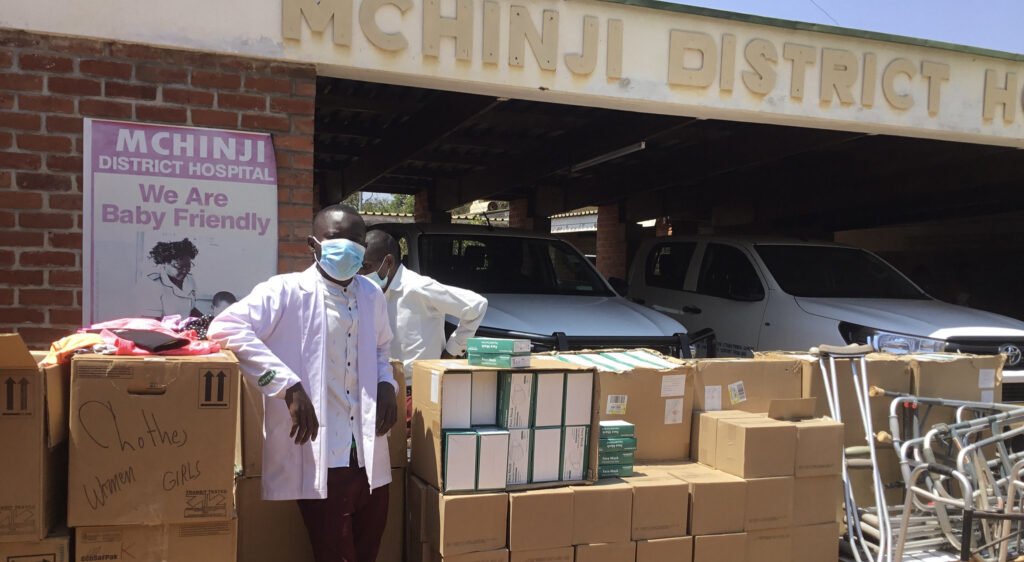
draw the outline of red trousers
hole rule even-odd
[[[321,500],[299,500],[298,504],[310,538],[316,562],[375,562],[387,519],[389,499],[389,485],[370,491],[364,467],[359,469],[354,453],[350,463],[352,467],[330,468],[328,474],[328,498]]]

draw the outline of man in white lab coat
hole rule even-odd
[[[487,299],[472,291],[443,284],[406,268],[401,263],[401,250],[397,241],[383,230],[372,230],[367,235],[366,266],[359,272],[382,287],[388,304],[388,315],[394,336],[391,346],[391,356],[402,361],[408,385],[411,389],[412,363],[417,360],[458,357],[465,353],[467,340],[474,335],[483,320],[487,307]],[[458,326],[449,338],[445,339],[445,318],[447,314],[458,319]]]
[[[263,463],[263,498],[270,500],[297,500],[318,562],[374,562],[386,520],[391,469],[386,434],[396,420],[395,386],[388,356],[392,335],[387,318],[386,303],[378,286],[355,274],[363,265],[366,226],[353,208],[335,204],[320,211],[314,220],[313,235],[307,239],[316,263],[302,272],[274,276],[215,318],[207,335],[238,356],[245,378],[263,392],[265,407]]]

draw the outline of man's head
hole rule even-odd
[[[237,300],[235,296],[230,292],[226,291],[220,291],[213,296],[211,306],[211,312],[213,316],[217,316],[232,304],[234,304]]]
[[[365,249],[366,227],[362,218],[354,208],[341,204],[336,204],[321,209],[314,218],[312,235],[307,238],[307,243],[312,250],[320,273],[330,280],[347,285],[351,278],[362,264]],[[324,245],[331,247],[325,260]],[[349,276],[348,268],[356,267]]]
[[[380,285],[384,291],[388,289],[401,262],[401,249],[397,240],[385,231],[379,229],[370,231],[366,236],[366,253],[363,267],[359,273],[369,277]],[[372,279],[375,273],[378,279]]]

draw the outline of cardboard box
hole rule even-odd
[[[632,542],[626,542],[611,544],[588,544],[576,546],[576,554],[575,558],[576,562],[635,562],[636,558],[636,543]]]
[[[759,562],[791,562],[802,559],[793,557],[792,550],[793,533],[791,527],[747,532],[747,560],[755,560]]]
[[[476,489],[478,452],[477,447],[479,439],[475,430],[444,430],[443,434],[445,442],[444,449],[444,491],[471,491]]]
[[[915,394],[925,397],[939,397],[952,400],[987,402],[1002,402],[1002,370],[1005,359],[1002,355],[984,356],[942,353],[944,354],[926,354],[903,357],[910,363],[912,370],[912,389]],[[933,407],[926,423],[930,426],[939,423],[955,423],[955,408],[947,407]],[[888,424],[883,428],[888,430]]]
[[[79,355],[72,359],[69,480],[68,525],[74,527],[109,525],[142,525],[231,520],[233,513],[234,459],[239,388],[238,364],[229,352],[205,356],[181,357]]]
[[[878,469],[885,487],[885,498],[888,505],[902,505],[905,499],[905,491],[902,474],[899,464],[899,459],[891,445],[883,445],[876,448],[876,456]],[[874,492],[874,484],[871,471],[864,469],[854,469],[848,471],[851,486],[856,504],[860,507],[871,507],[875,505]]]
[[[579,545],[597,543],[624,543],[631,540],[633,491],[632,486],[621,481],[611,480],[606,483],[600,482],[591,486],[579,486],[571,488],[573,495],[573,525],[572,544]]]
[[[407,468],[409,461],[408,430],[403,420],[405,419],[403,414],[407,391],[406,377],[403,370],[402,362],[395,360],[391,361],[394,379],[397,384],[396,401],[398,408],[398,420],[388,433],[388,445],[392,468]]]
[[[698,465],[691,465],[692,468],[676,471],[673,475],[689,484],[690,501],[689,522],[689,535],[706,535],[736,533],[743,532],[745,519],[746,493],[746,481],[723,472]]]
[[[693,537],[676,537],[674,538],[667,538],[644,540],[636,541],[636,562],[692,562],[693,548]],[[724,558],[721,560],[729,560]]]
[[[529,484],[530,480],[530,469],[532,446],[532,429],[509,429],[509,447],[507,455],[507,463],[506,482],[508,486]]]
[[[168,562],[194,562],[200,560],[218,560],[233,561],[237,559],[236,551],[238,527],[237,520],[148,526],[112,526],[80,527],[75,529],[75,561],[80,562],[90,562],[96,560],[156,560]]]
[[[508,546],[514,557],[517,552],[543,550],[573,546],[573,532],[574,494],[572,488],[553,488],[509,493],[509,509]]]
[[[470,373],[490,370],[483,368],[470,366],[463,360],[416,361],[413,370],[413,413],[411,423],[412,443],[411,471],[437,489],[444,489],[441,420],[445,388],[441,381],[451,374]],[[543,357],[534,357],[533,370],[537,372],[589,372],[587,367],[570,364],[554,359]],[[587,481],[596,479],[596,446],[592,445],[589,453]],[[510,433],[510,465],[517,457],[513,454],[514,448],[523,444]],[[517,402],[524,396],[529,397],[524,387],[515,392]],[[508,412],[508,407],[502,408],[499,396],[499,419],[508,419],[502,412]],[[498,371],[500,388],[507,372]],[[520,415],[528,422],[529,414],[521,411]],[[557,452],[554,473],[557,482]],[[592,414],[591,423],[596,423],[596,416]]]
[[[593,406],[594,373],[590,371],[576,371],[565,373],[564,414],[562,424],[567,426],[588,425],[592,422]]]
[[[443,495],[433,488],[426,489],[425,530],[428,541],[436,552],[444,556],[501,549],[505,547],[508,522],[508,495],[504,493],[461,495]]]
[[[684,459],[688,457],[693,400],[693,366],[679,364],[665,370],[652,367],[636,367],[624,372],[601,371],[597,376],[596,401],[600,421],[622,420],[634,424],[637,444],[635,456],[638,462],[649,462]]]
[[[477,475],[476,490],[504,490],[507,484],[507,475],[509,444],[509,431],[498,428],[476,428],[478,441],[477,447],[478,455],[476,471]]]
[[[637,437],[617,437],[613,438],[599,438],[598,447],[599,452],[607,453],[616,452],[633,452],[635,458],[639,443]]]
[[[534,405],[534,392],[535,378],[534,373],[520,372],[500,372],[499,377],[498,416],[498,425],[504,428],[513,429],[531,428]]]
[[[309,537],[296,501],[270,501],[261,499],[261,488],[262,482],[260,477],[237,479],[236,500],[238,520],[238,538],[237,545],[238,559],[247,562],[275,562],[283,560],[298,562],[313,562],[314,559]]]
[[[601,452],[599,451],[598,457],[600,465],[635,465],[635,451],[617,451]]]
[[[445,557],[435,552],[431,552],[431,562],[508,562],[509,558],[509,552],[506,548],[493,551],[470,553]],[[382,559],[378,556],[378,562]]]
[[[633,465],[600,465],[598,471],[598,477],[602,479],[620,477],[630,477],[635,474]]]
[[[28,351],[19,334],[0,334],[0,450],[4,451],[4,461],[0,465],[0,542],[29,542],[42,540],[62,516],[66,499],[68,380],[67,367],[37,368],[37,360]]]
[[[376,562],[404,562],[405,524],[406,502],[406,478],[405,469],[392,469],[392,480],[389,486],[389,499],[387,519],[380,545]]]
[[[498,373],[494,371],[478,371],[472,373],[471,382],[472,393],[471,412],[471,423],[474,427],[479,426],[493,426],[497,424],[498,380]]]
[[[461,372],[459,373],[449,373],[441,379],[442,390],[441,395],[441,429],[463,429],[470,428],[472,424],[472,372]]]
[[[523,355],[498,354],[468,352],[467,357],[469,365],[508,369],[528,369],[531,365],[531,355]]]
[[[691,457],[709,466],[715,466],[716,460],[718,425],[718,420],[726,418],[758,417],[757,415],[741,410],[716,410],[718,411],[694,413],[694,428],[692,432],[691,451]]]
[[[575,552],[575,548],[571,546],[566,547],[540,550],[520,551],[510,551],[510,562],[574,562]]]
[[[746,501],[744,530],[748,532],[759,530],[791,527],[793,515],[794,481],[793,477],[773,477],[769,478],[746,479]]]
[[[802,420],[795,423],[797,443],[794,476],[801,477],[842,475],[844,424],[825,418],[820,419]]]
[[[703,536],[693,536],[694,549],[693,554],[693,562],[742,562],[747,560],[747,533],[724,534]],[[754,558],[749,560],[758,561],[762,558]]]
[[[793,501],[793,526],[805,526],[836,521],[836,514],[841,505],[843,493],[843,486],[842,477],[838,475],[832,476],[800,477],[794,478]]]
[[[536,483],[551,482],[560,480],[560,465],[562,453],[561,449],[562,443],[562,427],[550,427],[548,428],[537,428],[532,430],[532,449],[530,475],[530,483]]]
[[[839,541],[838,523],[832,522],[824,524],[811,526],[803,526],[794,528],[792,532],[792,560],[798,560],[802,562],[833,562],[838,559]]]
[[[467,339],[467,352],[482,353],[525,354],[529,354],[531,350],[531,341],[527,339],[492,338],[475,337]]]
[[[702,411],[729,410],[734,409],[757,413],[766,412],[772,399],[801,397],[801,384],[802,370],[800,362],[793,358],[767,356],[750,359],[741,358],[727,359],[705,359],[696,362],[696,385],[693,410]]]
[[[635,426],[628,422],[621,420],[604,420],[599,423],[600,429],[600,438],[627,437],[635,437]]]
[[[670,478],[656,479],[652,477],[631,481],[633,494],[632,507],[631,536],[633,540],[681,537],[687,534],[689,502],[689,485],[681,480]]]
[[[428,503],[427,494],[430,486],[417,477],[411,474],[407,474],[406,491],[405,531],[408,557],[413,557],[414,545],[430,542],[426,532],[425,517],[426,507]]]
[[[726,418],[718,421],[716,462],[714,467],[742,478],[759,478],[792,475],[796,450],[796,431],[794,424],[766,418]]]
[[[577,481],[584,480],[587,474],[590,437],[590,425],[580,426],[564,427],[562,433],[562,450],[560,462],[560,479],[564,481]]]
[[[534,409],[532,427],[545,427],[562,425],[564,417],[564,407],[565,373],[553,372],[540,372],[535,375],[534,394]]]
[[[0,560],[7,562],[69,562],[71,556],[68,531],[65,529],[48,538],[35,541],[13,542],[0,542]]]

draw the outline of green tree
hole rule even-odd
[[[414,214],[415,196],[404,194],[365,194],[361,192],[356,192],[344,199],[343,203],[366,212],[389,214]]]

